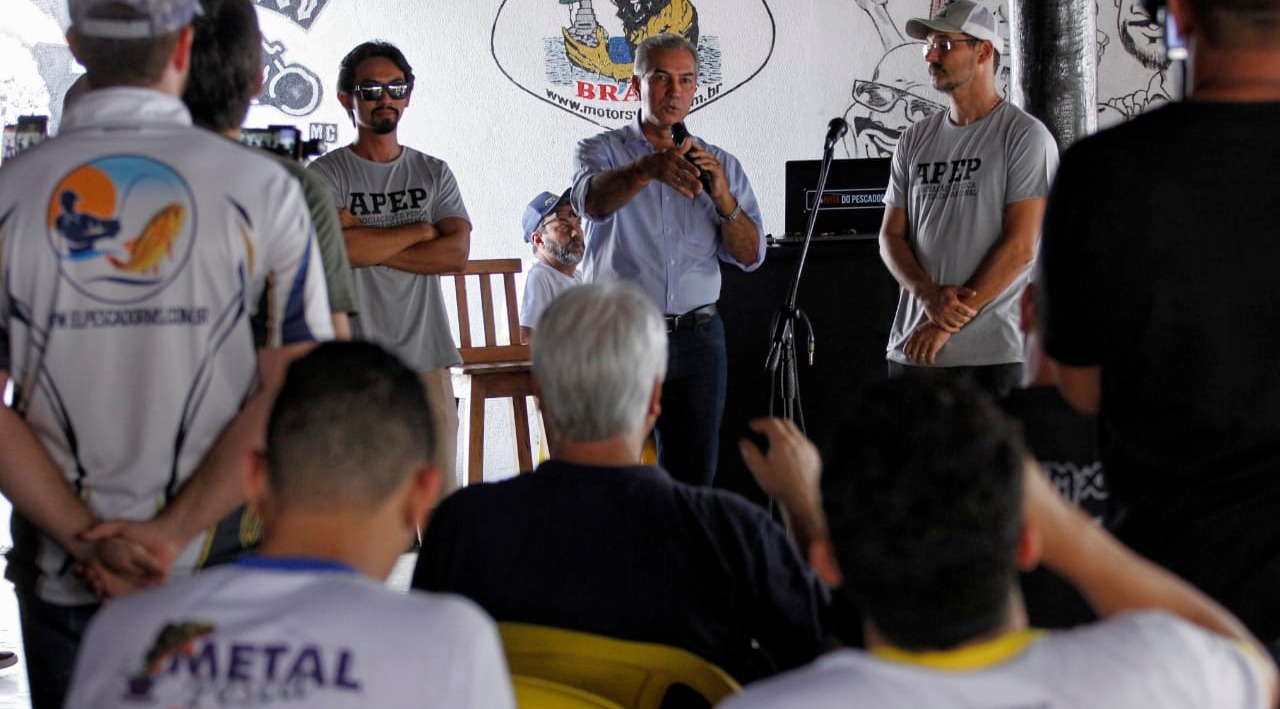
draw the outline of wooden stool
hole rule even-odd
[[[450,368],[455,394],[460,400],[459,428],[467,443],[464,467],[467,485],[483,481],[483,467],[485,428],[485,400],[499,398],[510,399],[513,407],[517,461],[521,473],[532,469],[531,446],[526,397],[533,395],[530,347],[519,343],[519,327],[514,275],[523,269],[520,259],[469,260],[465,270],[459,273],[442,275],[453,277],[459,327],[459,350],[463,364]],[[501,276],[506,305],[507,323],[506,344],[501,344],[497,335],[492,279],[496,274]],[[467,292],[468,279],[479,284],[483,341],[473,343],[471,330],[472,314]]]

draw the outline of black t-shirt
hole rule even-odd
[[[676,483],[661,469],[643,466],[597,469],[548,460],[534,472],[501,482],[464,488],[446,499],[433,515],[426,530],[412,584],[414,588],[457,593],[473,599],[497,620],[532,623],[684,648],[715,664],[743,682],[809,662],[824,649],[823,611],[827,603],[827,593],[779,527],[761,508],[732,493]]]
[[[1041,254],[1040,292],[1046,351],[1064,365],[1102,367],[1101,444],[1112,500],[1128,509],[1116,531],[1128,542],[1228,602],[1273,566],[1280,548],[1280,364],[1280,104],[1177,103],[1163,107],[1078,143],[1065,154],[1047,206]],[[1236,612],[1247,606],[1273,605],[1252,625],[1280,635],[1280,595],[1274,586],[1268,596],[1276,601],[1241,600]]]
[[[999,402],[1004,411],[1021,423],[1024,437],[1033,454],[1048,476],[1052,485],[1070,502],[1098,520],[1105,517],[1107,493],[1100,455],[1095,417],[1082,414],[1071,408],[1055,386],[1038,386],[1012,391]]]
[[[1107,492],[1100,459],[1095,417],[1082,414],[1071,408],[1055,386],[1036,386],[1012,391],[999,402],[1004,411],[1021,423],[1025,440],[1052,484],[1064,498],[1098,521],[1106,514]],[[1030,572],[1020,574],[1020,583],[1029,622],[1037,628],[1067,628],[1095,621],[1097,616],[1074,587],[1044,567],[1038,567]]]

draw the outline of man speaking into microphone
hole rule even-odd
[[[661,413],[655,427],[660,465],[679,481],[709,486],[715,473],[727,375],[724,329],[716,308],[721,286],[720,259],[751,272],[763,263],[765,247],[758,204],[744,171],[735,156],[689,136],[679,143],[672,136],[674,126],[680,134],[697,89],[697,49],[682,37],[664,33],[647,39],[636,48],[632,89],[639,92],[642,107],[635,123],[581,141],[577,147],[575,176],[570,197],[574,210],[587,217],[584,274],[587,281],[629,280],[639,285],[664,314],[668,336],[668,365],[661,396]]]

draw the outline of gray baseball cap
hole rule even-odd
[[[1002,41],[998,34],[996,19],[987,7],[971,0],[954,0],[930,19],[914,18],[907,21],[905,28],[906,34],[913,39],[924,40],[930,32],[961,33],[969,35],[979,40],[992,42],[998,51],[1001,47]]]
[[[73,29],[81,36],[111,39],[143,39],[168,35],[190,24],[193,18],[204,13],[199,0],[68,0]],[[122,6],[135,10],[141,16],[134,19],[113,19],[93,16],[95,10],[109,5]]]

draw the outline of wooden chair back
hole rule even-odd
[[[465,269],[455,274],[446,274],[453,277],[459,327],[459,351],[464,364],[483,364],[503,362],[528,361],[530,357],[530,347],[519,342],[518,303],[514,276],[522,270],[521,259],[488,259],[469,261]],[[505,299],[506,321],[506,337],[500,340],[497,325],[494,288],[495,280],[501,284],[501,296]],[[468,280],[478,285],[480,300],[480,340],[473,337],[472,324],[475,314],[472,308],[467,286]]]

